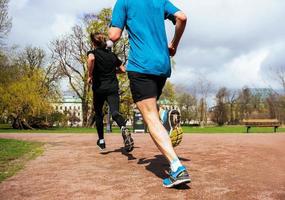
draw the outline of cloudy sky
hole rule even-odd
[[[189,19],[187,27],[176,57],[175,58],[176,65],[172,75],[171,81],[177,84],[191,85],[198,78],[205,78],[216,88],[223,86],[230,88],[240,88],[244,86],[253,87],[269,87],[278,88],[279,84],[273,77],[272,72],[275,69],[285,65],[285,27],[284,23],[285,15],[285,0],[170,0],[186,13]],[[69,31],[72,26],[77,22],[84,13],[97,12],[106,7],[113,7],[116,0],[10,0],[10,14],[13,18],[13,27],[8,40],[9,45],[18,44],[23,47],[27,45],[39,46],[46,49],[51,40]],[[174,28],[170,23],[167,22],[167,32],[170,40],[173,34]]]

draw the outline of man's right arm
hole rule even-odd
[[[183,12],[179,11],[174,14],[174,15],[176,22],[175,29],[175,33],[173,38],[170,44],[169,45],[169,50],[170,56],[174,56],[176,53],[177,48],[179,44],[181,38],[184,32],[186,25],[187,21],[187,17]]]
[[[119,40],[122,34],[122,29],[115,27],[111,27],[109,30],[109,39],[113,42],[115,42]]]
[[[109,39],[114,42],[118,41],[120,38],[122,34],[122,30],[123,31],[126,24],[127,12],[126,14],[125,0],[117,0],[112,13],[112,18],[109,31]]]

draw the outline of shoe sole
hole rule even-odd
[[[102,149],[101,147],[97,145],[97,147],[98,147],[100,151],[105,151],[106,149],[107,148]]]
[[[128,132],[128,134],[121,134],[123,135],[124,143],[125,147],[124,148],[127,152],[131,152],[134,148],[134,141],[131,136],[131,133]]]
[[[191,183],[191,179],[185,179],[183,180],[178,180],[169,185],[162,185],[166,188],[169,188],[183,184]]]
[[[134,148],[134,142],[131,136],[130,135],[126,137],[125,143],[125,147],[124,147],[127,152],[131,152]]]

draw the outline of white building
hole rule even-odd
[[[80,98],[79,98],[73,93],[69,91],[64,93],[62,101],[54,103],[53,104],[55,111],[62,113],[67,113],[67,115],[71,115],[75,116],[81,120],[72,124],[72,122],[70,121],[68,121],[68,125],[78,126],[82,126],[83,119],[82,108],[82,103]]]

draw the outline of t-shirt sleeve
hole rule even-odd
[[[91,54],[93,54],[95,57],[95,52],[92,50],[91,50],[87,52],[87,57]]]
[[[166,0],[164,9],[165,19],[168,19],[172,21],[174,25],[175,23],[176,25],[176,22],[174,14],[179,11],[181,10],[179,9],[172,4],[169,0]]]
[[[112,27],[116,27],[121,29],[122,30],[123,30],[126,24],[126,15],[127,17],[126,9],[125,0],[117,0],[116,4],[115,5],[113,10],[111,23],[110,26]]]

